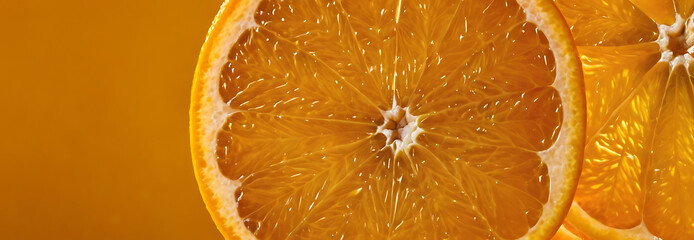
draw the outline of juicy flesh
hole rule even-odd
[[[557,0],[558,6],[567,19],[576,38],[584,69],[587,104],[587,125],[585,159],[575,201],[594,218],[608,226],[618,228],[631,228],[643,223],[651,233],[664,239],[694,239],[694,171],[694,76],[689,49],[694,27],[689,19],[694,8],[694,1],[626,0]]]
[[[235,194],[239,213],[247,229],[261,239],[394,238],[398,239],[451,238],[513,238],[522,236],[537,223],[549,193],[548,166],[537,153],[549,148],[557,139],[562,120],[562,108],[558,92],[551,86],[555,77],[554,57],[545,37],[534,24],[527,22],[523,11],[513,0],[439,1],[262,1],[256,11],[256,25],[245,32],[231,50],[228,64],[223,68],[219,84],[221,97],[235,112],[228,117],[217,138],[218,163],[224,175],[241,183]]]

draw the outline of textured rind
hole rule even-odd
[[[579,240],[583,239],[582,237],[575,234],[569,230],[567,225],[565,224],[563,224],[553,237],[552,239],[555,240]]]
[[[238,183],[222,176],[214,157],[216,146],[214,140],[217,128],[211,129],[210,126],[222,126],[220,121],[234,111],[221,102],[218,96],[209,93],[217,93],[218,75],[231,46],[242,32],[253,24],[253,13],[260,0],[229,0],[224,2],[213,23],[201,51],[195,74],[191,98],[190,119],[191,148],[195,173],[203,199],[215,223],[226,239],[252,239],[256,238],[245,227],[236,210],[236,203],[233,196]],[[550,188],[560,188],[559,192],[552,189],[550,198],[540,221],[521,239],[548,239],[557,230],[568,211],[578,180],[583,154],[583,146],[585,119],[585,97],[583,93],[582,74],[581,66],[568,27],[551,0],[517,0],[528,16],[529,20],[537,25],[546,35],[554,52],[557,64],[557,80],[553,86],[561,93],[564,109],[564,121],[558,142],[563,142],[541,153],[545,160],[553,159],[549,164],[550,176],[567,171],[562,181],[550,181]]]
[[[555,55],[557,66],[557,81],[552,85],[561,93],[564,112],[564,120],[558,141],[566,144],[557,144],[542,154],[550,169],[550,176],[554,175],[551,171],[566,171],[560,184],[555,184],[557,180],[550,177],[550,199],[540,220],[525,236],[529,239],[548,239],[558,230],[569,209],[577,184],[583,157],[583,143],[585,135],[585,98],[583,82],[582,68],[572,36],[566,23],[553,2],[549,0],[518,0],[519,4],[523,7],[529,20],[537,25],[547,37],[551,48]],[[569,194],[569,196],[557,197],[558,194]],[[553,189],[555,187],[562,189],[558,191]],[[550,209],[555,211],[549,214]],[[552,159],[555,163],[550,162]]]
[[[585,236],[586,239],[605,240],[658,240],[659,238],[651,234],[643,223],[629,229],[619,229],[607,226],[593,218],[581,208],[578,204],[574,203],[572,206],[566,219],[566,223],[573,229],[580,229],[580,234]]]
[[[260,0],[228,0],[223,3],[209,30],[204,44],[201,50],[195,73],[191,96],[190,119],[190,139],[194,170],[201,194],[208,210],[221,233],[227,239],[253,239],[252,234],[244,228],[244,225],[236,210],[236,204],[233,200],[234,191],[238,185],[221,175],[214,157],[216,132],[208,126],[213,123],[221,127],[220,119],[225,119],[232,111],[222,101],[218,94],[209,94],[219,88],[216,80],[230,48],[229,40],[234,43],[238,37],[252,22],[253,12]],[[224,23],[237,23],[232,25]]]

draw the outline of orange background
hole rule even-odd
[[[74,0],[56,1],[0,0],[0,239],[221,239],[204,207],[193,175],[188,142],[188,113],[190,88],[197,57],[208,27],[222,2],[218,0],[188,1],[135,0],[103,1]]]

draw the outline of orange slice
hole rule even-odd
[[[694,160],[694,89],[691,69],[694,38],[693,1],[627,0],[556,0],[572,29],[584,69],[587,104],[587,115],[585,160],[573,207],[567,220],[569,224],[589,238],[600,239],[694,239]]]
[[[577,181],[582,157],[585,109],[579,62],[567,26],[550,0],[402,1],[279,1],[226,1],[216,18],[201,52],[192,93],[191,120],[191,142],[196,176],[206,205],[221,232],[229,239],[344,239],[547,238],[557,230],[568,209]]]

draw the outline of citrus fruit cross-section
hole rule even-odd
[[[587,103],[587,115],[585,159],[573,207],[567,220],[570,228],[591,239],[694,239],[694,128],[694,91],[692,66],[694,47],[694,0],[555,0],[572,30],[583,65]]]
[[[567,26],[550,0],[403,0],[399,1],[263,0],[230,0],[223,4],[203,46],[196,72],[191,105],[191,142],[196,176],[207,208],[223,235],[229,239],[488,239],[549,238],[559,227],[570,206],[580,170],[583,149],[585,110],[580,63]]]

